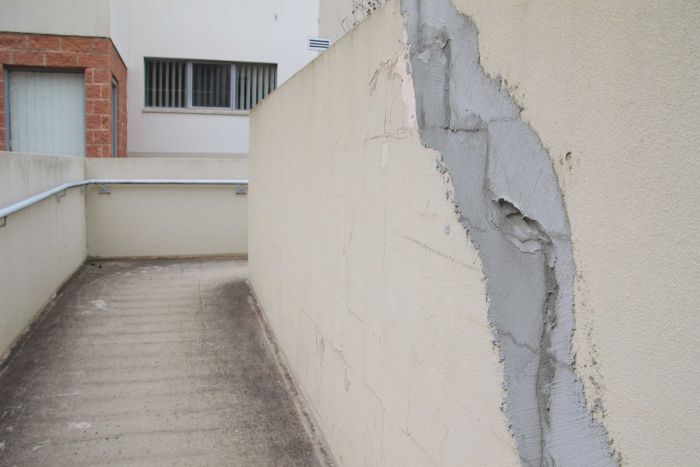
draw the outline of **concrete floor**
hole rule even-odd
[[[112,261],[89,263],[69,284],[0,374],[0,466],[192,465],[231,466],[319,466],[314,442],[308,435],[294,402],[293,391],[287,384],[265,335],[245,281],[246,262],[229,259],[195,260]]]

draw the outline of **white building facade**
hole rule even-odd
[[[299,1],[271,0],[253,2],[242,0],[210,0],[192,1],[152,0],[148,1],[128,0],[127,66],[130,74],[128,98],[129,120],[129,156],[223,156],[248,154],[249,131],[248,104],[236,105],[237,92],[230,93],[227,100],[219,97],[218,102],[193,102],[156,108],[147,101],[146,64],[150,58],[172,59],[190,69],[191,82],[199,81],[192,73],[192,64],[213,64],[207,79],[220,82],[219,87],[246,87],[232,72],[221,73],[227,65],[233,65],[239,74],[244,64],[265,64],[270,67],[251,71],[267,73],[268,89],[280,85],[319,53],[308,48],[309,38],[317,36],[319,27],[319,0],[303,0]],[[252,78],[247,87],[253,87]],[[226,77],[229,83],[221,84]],[[243,89],[244,94],[252,91]]]
[[[310,40],[319,37],[321,0],[268,0],[252,2],[243,0],[62,0],[0,0],[0,32],[36,35],[79,36],[109,38],[127,69],[125,124],[127,131],[125,155],[132,157],[240,157],[247,154],[249,147],[249,109],[319,54],[319,49],[310,46]],[[19,50],[7,50],[7,57],[21,57]],[[15,62],[5,62],[5,72],[15,66]],[[89,121],[85,145],[90,145]],[[106,150],[95,157],[109,157]],[[45,56],[57,53],[47,48]],[[24,67],[31,62],[16,62]]]

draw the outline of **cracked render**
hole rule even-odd
[[[548,154],[537,135],[520,117],[520,109],[500,83],[486,75],[480,64],[477,39],[478,29],[467,16],[460,14],[450,0],[402,0],[410,50],[411,73],[414,84],[418,125],[422,144],[441,153],[440,170],[447,173],[453,186],[452,196],[461,220],[483,262],[489,305],[489,318],[504,365],[505,411],[524,466],[615,466],[606,429],[594,419],[587,407],[582,384],[575,372],[571,342],[574,326],[574,265],[569,226],[562,194]]]

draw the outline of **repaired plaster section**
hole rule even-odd
[[[569,225],[560,188],[548,154],[537,135],[520,117],[520,109],[499,82],[488,77],[480,65],[477,40],[478,30],[471,20],[459,12],[450,0],[402,0],[410,51],[410,62],[416,102],[416,116],[422,144],[441,153],[440,170],[447,173],[454,190],[452,195],[462,222],[483,261],[489,305],[489,317],[504,365],[505,409],[524,466],[602,466],[615,465],[606,429],[594,419],[587,407],[582,383],[576,374],[571,342],[574,326],[574,265]]]

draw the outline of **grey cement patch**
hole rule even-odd
[[[118,465],[141,466],[222,466],[226,465],[255,466],[262,465],[319,466],[315,441],[308,435],[294,402],[294,395],[286,383],[269,344],[248,287],[246,262],[232,259],[196,259],[93,262],[79,272],[23,342],[0,375],[0,466],[37,466]]]
[[[586,405],[582,384],[575,373],[571,342],[574,326],[574,265],[569,226],[562,195],[551,161],[538,136],[520,117],[520,109],[499,82],[488,77],[480,66],[476,27],[468,17],[460,14],[450,0],[401,0],[409,40],[411,73],[414,82],[418,122],[422,144],[441,153],[440,171],[447,173],[454,189],[452,196],[461,219],[483,262],[489,305],[489,317],[504,364],[505,408],[522,463],[529,466],[615,466],[606,429],[594,420]]]

